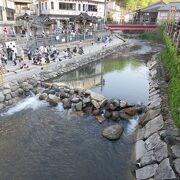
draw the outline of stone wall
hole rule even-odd
[[[25,77],[19,77],[17,73],[14,75],[18,78],[15,80],[11,81],[7,83],[3,83],[0,87],[0,111],[11,106],[23,98],[30,95],[32,92],[36,94],[40,92],[41,92],[42,88],[42,86],[41,86],[44,81],[49,80],[58,76],[62,75],[67,72],[74,70],[87,64],[98,60],[113,53],[117,52],[130,45],[123,43],[125,44],[121,44],[106,48],[102,49],[102,51],[97,53],[87,54],[87,56],[80,57],[74,61],[68,61],[65,63],[57,64],[53,63],[48,66],[48,69],[36,74],[36,75],[32,74],[31,76],[29,75]]]
[[[180,138],[178,129],[176,128],[168,111],[167,98],[166,91],[165,93],[166,87],[165,77],[162,68],[161,63],[155,60],[155,55],[149,63],[148,61],[147,65],[150,71],[149,94],[149,103],[146,112],[141,115],[139,122],[136,139],[135,148],[135,157],[136,165],[135,176],[137,180],[154,179],[154,180],[173,179],[179,179],[180,171],[180,147],[179,140]]]

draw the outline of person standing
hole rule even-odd
[[[17,65],[16,60],[16,54],[14,50],[12,50],[12,60],[15,66]]]

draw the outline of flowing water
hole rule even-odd
[[[130,121],[119,121],[124,127],[124,132],[119,141],[109,141],[101,136],[102,130],[109,125],[114,124],[111,120],[100,125],[92,116],[79,117],[69,110],[64,111],[61,103],[56,107],[49,107],[47,103],[38,101],[37,97],[29,97],[16,105],[0,116],[0,179],[5,180],[128,180],[133,179],[130,170],[134,131],[138,120],[138,116],[133,117]],[[80,87],[89,88],[109,98],[116,98],[123,99],[131,103],[139,103],[147,104],[148,92],[148,69],[141,60],[149,58],[149,56],[139,56],[143,51],[143,47],[148,52],[152,51],[152,46],[147,43],[139,43],[139,45],[115,55],[98,62],[90,64],[56,79],[54,81],[70,85],[76,87]]]

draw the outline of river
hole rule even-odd
[[[138,115],[127,121],[119,121],[118,123],[124,125],[124,132],[119,141],[109,141],[101,136],[102,130],[109,125],[114,124],[111,120],[99,125],[94,116],[86,116],[80,117],[70,111],[64,110],[61,104],[56,107],[49,107],[47,103],[41,102],[35,97],[29,97],[19,103],[0,116],[0,179],[5,180],[129,180],[133,179],[130,171],[134,132],[138,121]],[[109,98],[117,98],[125,100],[131,103],[138,103],[147,104],[148,96],[148,85],[149,79],[148,70],[144,62],[150,58],[149,52],[159,49],[149,43],[134,41],[136,45],[117,54],[106,58],[102,60],[85,66],[77,70],[73,71],[53,80],[54,82],[58,82],[74,86],[82,87],[91,89],[96,92],[100,93]],[[143,53],[149,53],[146,55]]]

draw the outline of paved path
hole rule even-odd
[[[105,46],[105,44],[103,43],[96,44],[92,45],[89,43],[87,43],[84,47],[84,53],[83,55],[79,55],[79,54],[70,59],[64,59],[61,61],[56,62],[52,62],[49,64],[43,66],[34,65],[30,64],[33,62],[28,62],[29,68],[27,69],[13,69],[12,64],[7,68],[11,71],[3,75],[3,83],[15,80],[23,79],[30,76],[37,75],[42,71],[41,69],[42,67],[46,70],[50,70],[54,68],[58,65],[64,65],[75,61],[77,62],[82,58],[95,54],[102,50],[102,48],[107,48],[118,45],[123,43],[123,41],[115,37],[113,37],[113,41]],[[27,59],[26,61],[28,61]]]

